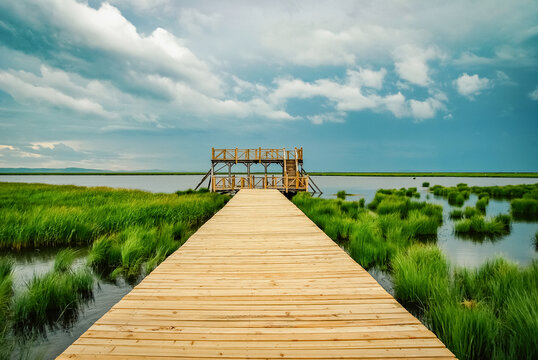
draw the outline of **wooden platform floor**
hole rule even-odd
[[[277,190],[241,190],[231,201],[193,235],[185,244],[158,267],[66,350],[58,359],[190,359],[194,358],[213,359],[292,359],[453,358],[452,353],[428,330],[399,304],[361,267],[357,264],[298,209]]]

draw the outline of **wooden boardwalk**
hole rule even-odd
[[[361,267],[355,262],[277,190],[241,190],[231,201],[193,235],[185,244],[158,267],[66,350],[58,359],[190,359],[194,358],[259,359],[325,359],[394,358],[455,358],[437,338],[401,306]]]

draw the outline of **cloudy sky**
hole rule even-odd
[[[171,170],[203,170],[209,167],[210,147],[304,147],[306,170],[347,171],[538,171],[538,4],[535,0],[421,1],[225,1],[119,0],[104,1],[46,0],[0,0],[0,167],[78,167],[120,170],[154,169]]]

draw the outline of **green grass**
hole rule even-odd
[[[426,246],[420,245],[412,247],[408,250],[398,254],[393,261],[395,294],[397,298],[405,303],[424,307],[438,297],[444,296],[443,292],[447,290],[448,286],[448,275],[449,269],[447,260],[438,247],[431,245]]]
[[[538,183],[534,184],[511,185],[501,186],[480,187],[476,186],[470,187],[462,183],[454,187],[446,187],[438,185],[431,186],[430,190],[434,195],[443,197],[447,199],[450,205],[458,206],[462,206],[465,200],[469,199],[471,193],[477,194],[479,198],[477,202],[476,207],[484,213],[490,198],[503,199],[517,199],[512,201],[512,213],[516,216],[524,217],[534,219],[538,218]]]
[[[489,202],[489,196],[482,196],[476,203],[476,208],[485,214],[486,212],[486,208]]]
[[[495,354],[499,337],[501,325],[500,321],[494,316],[487,305],[481,304],[471,307],[466,307],[454,302],[444,303],[440,302],[433,305],[427,314],[428,321],[431,323],[432,329],[445,345],[460,359],[493,359]]]
[[[346,198],[346,192],[345,190],[341,190],[337,192],[336,196],[338,199],[345,200]]]
[[[416,188],[406,189],[379,190],[374,199],[367,207],[375,213],[364,210],[364,202],[349,202],[338,199],[332,200],[313,198],[308,193],[300,193],[293,198],[294,203],[333,240],[343,245],[354,259],[365,268],[377,267],[382,268],[388,268],[392,257],[400,250],[426,237],[436,236],[438,227],[442,224],[442,206],[414,201],[407,194],[416,194]]]
[[[426,323],[455,355],[461,359],[535,359],[538,355],[538,344],[535,340],[535,335],[538,331],[538,262],[536,261],[525,267],[520,267],[501,258],[490,261],[476,269],[458,268],[451,271],[449,265],[440,249],[434,246],[414,245],[407,250],[399,253],[393,261],[393,274],[396,298],[408,306],[413,306],[419,309]]]
[[[0,183],[0,249],[17,249],[39,247],[57,247],[88,245],[102,236],[116,233],[132,225],[156,227],[181,222],[194,229],[201,225],[226,203],[228,196],[211,193],[196,193],[187,195],[165,194],[154,194],[142,191],[104,188],[92,188],[36,184]]]
[[[74,262],[77,257],[78,253],[76,250],[70,249],[66,249],[59,251],[55,258],[54,269],[55,272],[66,272],[70,270]]]
[[[85,269],[75,271],[59,272],[54,271],[42,276],[36,276],[27,284],[27,288],[21,293],[15,296],[13,308],[13,320],[15,328],[20,332],[35,331],[42,330],[45,325],[53,326],[58,322],[68,324],[76,317],[77,311],[82,301],[92,297],[93,277],[89,271]]]
[[[422,187],[426,187],[426,188],[430,186],[430,183],[428,182],[423,182],[422,185]]]
[[[449,217],[454,220],[459,220],[463,218],[464,214],[462,210],[460,209],[454,209],[450,212]]]
[[[522,198],[520,199],[513,199],[511,202],[511,209],[512,215],[516,218],[526,219],[531,220],[538,220],[538,199],[528,198]]]
[[[465,200],[465,196],[459,191],[450,191],[447,196],[448,202],[451,205],[457,206],[461,206],[464,204]]]
[[[9,326],[11,321],[11,313],[13,290],[13,280],[12,275],[13,263],[9,258],[2,257],[0,260],[0,358],[9,358],[9,354],[11,351],[11,344],[6,338],[10,328]]]
[[[487,219],[479,215],[474,215],[470,217],[456,222],[455,227],[455,232],[458,234],[463,234],[494,235],[500,235],[508,233],[510,229],[510,216],[498,216],[491,219]]]

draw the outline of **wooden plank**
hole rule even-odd
[[[242,190],[179,249],[159,266],[66,350],[58,359],[154,359],[212,359],[216,358],[237,359],[345,359],[399,358],[404,359],[446,359],[454,357],[434,335],[400,305],[363,269],[356,263],[277,190]]]

